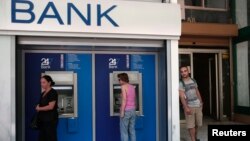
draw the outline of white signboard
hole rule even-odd
[[[159,36],[180,36],[181,32],[181,19],[180,8],[178,4],[157,3],[145,2],[127,1],[97,0],[99,1],[87,0],[0,0],[0,33],[10,33],[15,34],[32,32],[59,33],[96,34],[129,35]]]

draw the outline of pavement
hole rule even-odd
[[[203,120],[203,125],[200,129],[199,127],[198,134],[198,139],[200,139],[200,141],[208,141],[207,132],[207,128],[209,124],[214,125],[230,125],[237,124],[241,124],[243,123],[239,123],[226,120],[224,121],[217,121],[207,117],[206,116]],[[180,141],[191,141],[188,131],[186,128],[186,124],[183,122],[181,122],[180,127],[180,134],[181,138]]]

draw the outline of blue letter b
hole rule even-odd
[[[12,16],[11,16],[12,18],[11,19],[12,23],[32,23],[35,19],[35,14],[33,12],[34,6],[32,2],[30,1],[13,0],[12,0],[11,8],[12,8],[11,10],[12,14],[11,12]],[[30,18],[28,19],[18,19],[17,17],[17,13],[25,13],[30,15]],[[24,4],[28,5],[28,9],[17,9],[17,4]]]

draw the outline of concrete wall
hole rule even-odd
[[[15,125],[16,127],[15,118],[15,37],[13,36],[1,36],[0,34],[0,66],[0,96],[0,141],[15,141]]]
[[[247,26],[248,25],[248,21],[246,20],[248,19],[247,12],[247,0],[236,0],[236,22],[238,25],[239,29]]]

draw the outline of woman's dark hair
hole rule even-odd
[[[52,77],[48,75],[45,75],[41,77],[44,78],[46,81],[51,83],[50,86],[54,86],[55,84],[55,83],[52,78]]]
[[[127,73],[121,73],[117,75],[118,78],[123,81],[129,83],[129,78]]]

